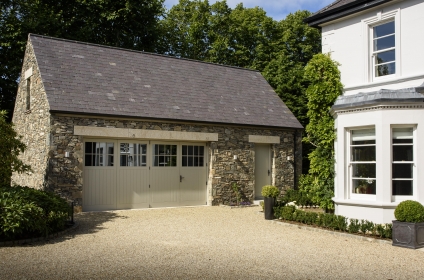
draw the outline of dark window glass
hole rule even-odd
[[[383,76],[388,75],[395,74],[396,67],[394,61],[393,63],[391,63],[375,66],[376,67],[375,72],[376,72],[376,76]]]
[[[187,157],[183,156],[182,159],[182,166],[187,166]]]
[[[413,181],[411,180],[393,180],[392,183],[392,194],[395,195],[413,195]]]
[[[393,33],[393,35],[377,39],[374,40],[374,51],[385,50],[383,49],[391,48],[395,47],[395,36]]]
[[[187,146],[183,145],[182,148],[182,155],[187,155]]]
[[[372,164],[352,164],[353,176],[353,177],[360,178],[375,178],[376,176],[376,166],[373,162]]]
[[[376,194],[376,180],[370,179],[354,179],[352,180],[353,186],[353,192],[359,194]]]
[[[408,143],[413,143],[413,139],[393,139],[393,144],[397,144]]]
[[[204,156],[204,146],[200,146],[199,149],[199,154],[200,156]]]
[[[193,155],[193,146],[188,146],[188,155]]]
[[[92,166],[93,162],[92,157],[94,156],[90,155],[85,155],[85,166]]]
[[[370,145],[375,144],[375,140],[363,140],[359,141],[352,141],[352,145]]]
[[[375,62],[376,65],[379,64],[395,61],[395,50],[389,50],[391,51],[380,52],[382,53],[377,53],[375,57],[376,61]]]
[[[85,153],[88,154],[86,153],[90,153],[94,152],[92,150],[92,144],[94,143],[90,142],[86,142],[85,145]]]
[[[376,38],[384,36],[395,33],[395,23],[394,21],[379,25],[374,27],[374,35],[373,33],[374,38]]]
[[[375,146],[360,146],[358,147],[352,147],[352,161],[375,161],[376,159],[376,155]]]
[[[405,164],[393,163],[392,166],[392,177],[393,179],[400,178],[413,178],[413,171],[412,164]]]
[[[394,144],[393,149],[393,161],[413,161],[413,146],[411,145],[405,145],[395,146]]]
[[[203,157],[199,157],[199,166],[204,166],[203,160],[204,158]]]

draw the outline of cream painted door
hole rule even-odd
[[[151,147],[152,149],[151,154],[152,159],[150,173],[150,207],[164,207],[179,206],[179,190],[180,176],[178,162],[178,145],[174,143],[152,143]]]
[[[117,162],[117,209],[128,209],[149,208],[149,171],[147,162],[148,158],[147,154],[148,146],[148,142],[124,141],[120,141],[118,144],[119,162]]]
[[[84,143],[85,159],[84,157],[83,188],[83,211],[99,211],[116,209],[116,183],[115,152],[116,142],[107,140],[90,140]]]
[[[255,199],[263,199],[261,192],[263,186],[271,184],[271,165],[270,148],[270,144],[255,144]]]
[[[183,144],[181,146],[182,153],[181,157],[180,178],[180,205],[184,206],[206,205],[206,175],[207,171],[206,166],[205,153],[206,147],[202,144]]]

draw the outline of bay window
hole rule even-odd
[[[413,147],[413,128],[409,127],[410,128],[393,128],[392,131],[392,195],[400,195],[413,196],[413,168],[414,164]]]

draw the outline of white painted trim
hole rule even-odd
[[[395,84],[403,82],[405,82],[413,80],[420,79],[424,78],[424,74],[419,74],[421,75],[406,76],[408,77],[390,79],[390,80],[381,81],[368,83],[364,84],[357,85],[345,87],[344,90],[345,91],[355,90],[358,89],[369,88],[371,87],[384,85]]]
[[[256,143],[271,144],[280,144],[280,137],[276,136],[272,136],[256,135],[249,135],[248,137],[248,141],[252,143]]]
[[[24,78],[25,80],[32,76],[33,73],[32,68],[31,66],[29,69],[25,71]]]
[[[395,208],[398,204],[400,202],[391,202],[385,203],[367,200],[360,200],[344,199],[340,199],[332,198],[335,204],[345,205],[356,206],[361,206],[376,207]]]
[[[74,135],[77,135],[89,137],[100,137],[119,138],[142,139],[172,140],[177,141],[218,141],[218,133],[185,132],[177,131],[146,130],[142,129],[116,128],[101,127],[81,126],[74,126]]]

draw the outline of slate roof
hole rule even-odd
[[[380,5],[394,0],[337,0],[332,3],[326,6],[313,14],[309,17],[303,20],[308,24],[313,27],[317,27],[321,24],[340,18]]]
[[[169,120],[189,121],[292,128],[302,128],[302,126],[259,72],[246,69],[202,62],[110,47],[30,34],[29,39],[32,44],[50,106],[52,112],[107,115],[111,116],[134,117]]]
[[[376,91],[364,93],[360,93],[352,95],[345,95],[339,96],[336,100],[334,104],[331,108],[332,113],[337,110],[348,109],[381,104],[388,104],[392,103],[396,104],[415,103],[415,102],[420,103],[424,102],[424,84],[418,87],[399,89],[395,90],[383,89]]]

